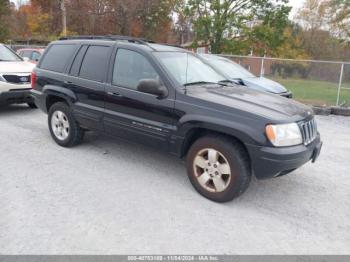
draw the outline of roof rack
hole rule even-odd
[[[114,35],[79,35],[77,36],[70,36],[62,37],[58,40],[102,40],[121,41],[125,41],[127,42],[141,44],[146,45],[149,43],[153,43],[155,42],[145,39],[132,37],[128,36]]]

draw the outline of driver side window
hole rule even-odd
[[[117,52],[114,67],[112,84],[114,85],[131,89],[136,90],[140,80],[146,79],[150,79],[159,80],[159,76],[153,67],[144,56],[134,51],[129,50],[125,49],[119,49]]]

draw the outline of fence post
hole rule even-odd
[[[263,77],[264,75],[264,65],[265,55],[264,55],[261,60],[261,64],[260,77]]]
[[[340,94],[342,83],[343,77],[344,67],[344,63],[342,63],[341,67],[340,76],[339,80],[338,87],[337,97],[336,106],[339,106]]]

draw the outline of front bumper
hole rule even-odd
[[[25,103],[30,103],[34,102],[34,100],[30,93],[30,88],[25,88],[23,89],[16,89],[0,93],[0,105],[16,104]]]
[[[255,175],[258,179],[262,179],[280,176],[287,174],[291,172],[300,167],[306,163],[310,161],[315,162],[320,154],[322,147],[322,143],[319,134],[316,139],[310,144],[306,146],[302,145],[295,146],[291,147],[280,148],[272,147],[262,147],[250,145],[246,145],[252,160],[252,168]]]

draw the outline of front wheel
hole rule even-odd
[[[51,106],[48,116],[48,122],[49,128],[51,135],[55,142],[61,146],[66,147],[72,147],[79,144],[83,140],[84,133],[83,129],[79,126],[74,117],[68,105],[62,102],[58,102]]]
[[[234,140],[228,137],[216,135],[211,135],[200,138],[193,144],[188,153],[187,158],[187,170],[189,178],[192,184],[199,193],[210,200],[218,202],[225,202],[230,201],[243,193],[248,187],[250,182],[251,176],[249,157],[241,144]]]

